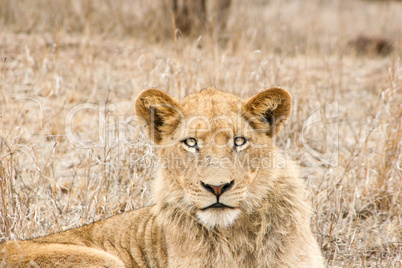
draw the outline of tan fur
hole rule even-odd
[[[298,176],[297,168],[294,163],[283,156],[272,144],[272,137],[279,131],[280,123],[290,115],[291,99],[288,92],[279,88],[267,89],[245,101],[231,94],[210,88],[188,96],[179,102],[158,89],[150,89],[141,93],[136,102],[136,114],[147,126],[149,135],[158,148],[159,168],[153,187],[153,206],[144,208],[75,229],[26,241],[10,241],[0,245],[0,255],[3,265],[10,267],[27,266],[34,263],[42,267],[285,267],[323,267],[323,260],[317,243],[310,229],[310,206],[306,199],[303,182]],[[235,137],[244,137],[248,139],[244,145],[234,146]],[[194,138],[197,142],[197,147],[189,147],[184,140],[188,138]],[[227,188],[218,198],[211,189],[223,189],[222,184]],[[219,197],[219,203],[230,207],[208,207],[217,202]]]

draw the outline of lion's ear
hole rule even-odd
[[[140,93],[135,103],[135,109],[138,119],[147,125],[148,135],[156,144],[160,144],[165,134],[172,133],[177,127],[182,117],[182,113],[180,108],[180,104],[173,98],[164,92],[158,89],[147,89]]]
[[[276,87],[267,89],[253,96],[244,103],[243,108],[243,113],[245,117],[253,128],[258,129],[266,129],[266,133],[271,137],[278,133],[281,125],[282,121],[286,120],[290,114],[291,110],[291,97],[289,93],[285,90],[281,88]]]

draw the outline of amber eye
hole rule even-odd
[[[196,147],[197,145],[197,140],[193,138],[188,138],[183,141],[185,145],[187,145],[189,147]]]
[[[236,137],[234,140],[234,145],[236,146],[240,146],[244,145],[247,141],[248,140],[244,137]]]

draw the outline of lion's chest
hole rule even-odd
[[[172,245],[168,251],[169,261],[169,267],[213,267],[222,268],[245,267],[258,267],[259,265],[257,258],[261,253],[257,251],[255,240],[254,241],[249,237],[242,236],[232,237],[225,237],[217,235],[210,235],[212,236],[204,237],[190,236],[178,240],[174,239],[168,239],[167,243]]]

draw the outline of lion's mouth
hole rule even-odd
[[[204,211],[205,210],[212,208],[229,208],[233,209],[235,208],[221,203],[216,202],[218,203],[215,203],[207,207],[200,209]]]

